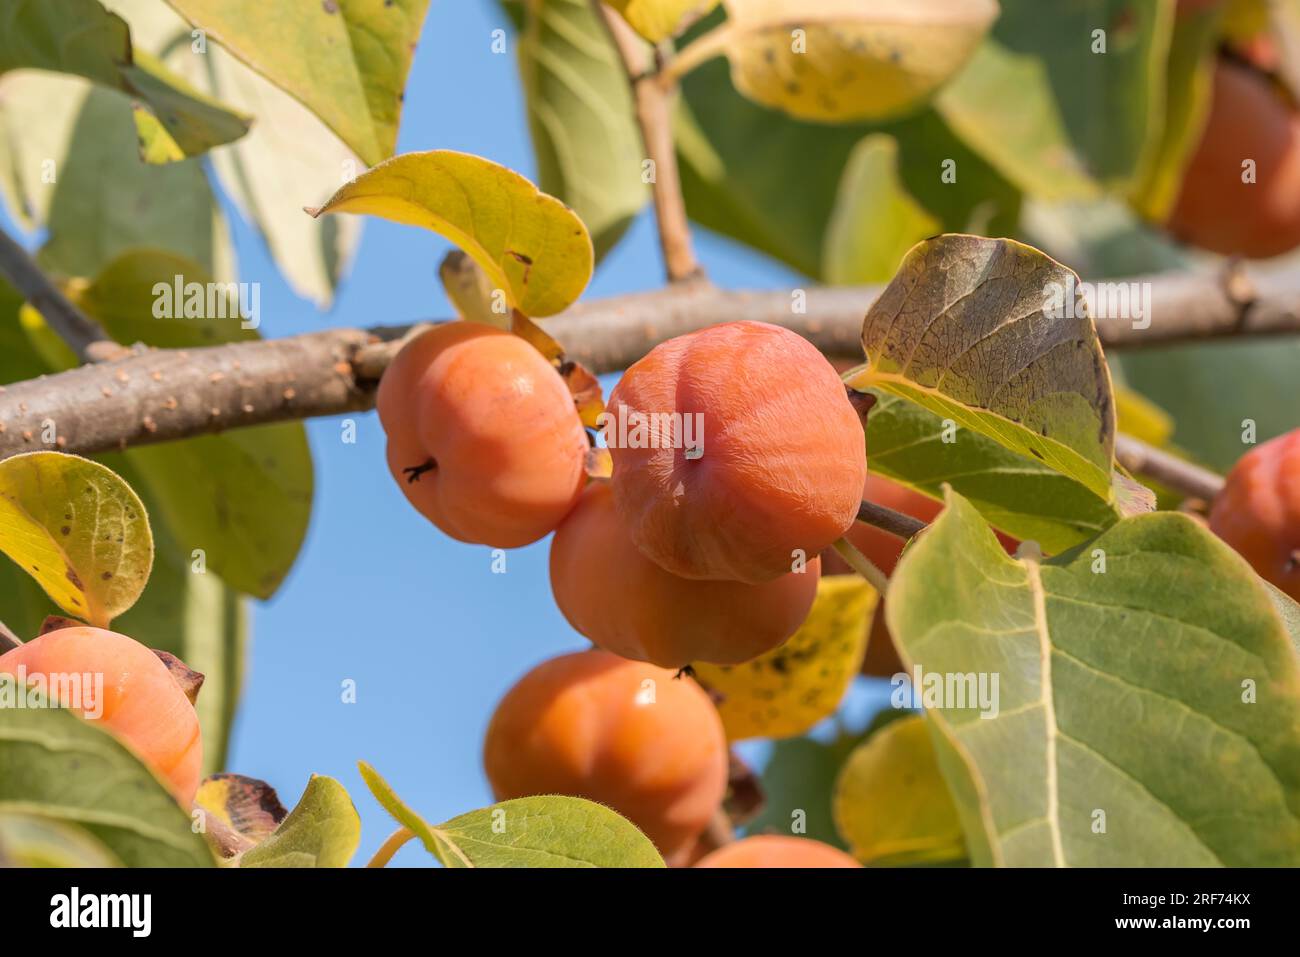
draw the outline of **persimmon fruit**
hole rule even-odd
[[[1248,561],[1258,574],[1294,599],[1300,601],[1300,428],[1261,444],[1244,455],[1229,472],[1223,490],[1215,497],[1209,516],[1209,528]]]
[[[610,395],[609,411],[614,499],[636,545],[663,568],[681,577],[763,583],[791,572],[796,555],[815,556],[852,526],[866,474],[866,452],[862,423],[832,365],[806,340],[782,327],[743,320],[714,326],[664,342],[630,367]],[[688,422],[700,422],[699,434],[691,444],[684,440]],[[624,441],[648,423],[651,441]]]
[[[1266,258],[1284,253],[1300,245],[1300,115],[1266,75],[1251,66],[1221,58],[1215,66],[1211,107],[1203,135],[1186,168],[1181,189],[1166,225],[1174,236],[1200,248],[1227,255]],[[1243,163],[1251,159],[1255,164],[1254,182],[1243,181]]]
[[[377,399],[378,412],[388,440],[388,467],[411,503],[443,532],[460,541],[504,548],[524,546],[552,532],[576,501],[585,480],[585,457],[590,444],[568,389],[558,372],[524,339],[491,326],[464,320],[438,325],[405,344],[381,379]]]
[[[727,786],[728,752],[721,720],[710,698],[691,678],[676,678],[674,672],[593,649],[552,658],[527,673],[501,700],[489,724],[484,747],[485,771],[497,800],[549,794],[583,797],[610,806],[638,826],[671,863],[687,854],[721,804]]]
[[[202,742],[196,709],[159,655],[127,636],[95,627],[77,626],[50,631],[0,656],[0,673],[18,676],[21,666],[28,680],[37,674],[44,677],[52,689],[58,687],[51,680],[64,675],[102,675],[102,696],[96,697],[95,681],[80,683],[80,700],[59,702],[116,736],[161,778],[184,808],[191,806],[201,778]]]
[[[778,646],[799,628],[812,606],[820,573],[820,561],[815,557],[802,569],[761,584],[683,578],[663,569],[637,549],[618,513],[608,483],[592,482],[556,532],[550,551],[550,576],[555,602],[572,627],[598,646],[617,655],[669,668],[680,668],[694,662],[738,665]]]
[[[694,868],[779,868],[783,869],[830,868],[854,868],[863,866],[847,853],[822,842],[807,838],[779,835],[754,835],[725,845],[711,852],[695,863]]]

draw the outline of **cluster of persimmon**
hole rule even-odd
[[[0,673],[46,688],[54,694],[51,703],[69,708],[115,736],[158,776],[184,808],[189,809],[201,780],[202,746],[199,724],[193,701],[202,678],[171,656],[159,654],[123,634],[55,619],[46,625],[53,628],[0,656]]]
[[[484,750],[487,775],[498,800],[552,792],[585,797],[615,808],[640,827],[672,863],[687,863],[726,795],[729,757],[722,721],[706,691],[678,671],[696,661],[736,665],[783,644],[802,624],[816,595],[821,553],[853,527],[868,472],[862,422],[834,368],[809,342],[785,329],[756,321],[722,324],[664,342],[628,369],[610,396],[606,433],[612,476],[589,479],[585,465],[592,444],[565,383],[553,365],[522,338],[489,326],[459,320],[427,331],[404,346],[381,381],[377,407],[388,438],[388,466],[415,508],[455,539],[504,549],[531,543],[554,531],[549,571],[556,603],[571,625],[596,647],[548,660],[526,675],[501,701],[488,728]],[[793,850],[761,842],[712,860],[720,867],[746,862],[838,859],[832,850],[801,839]]]

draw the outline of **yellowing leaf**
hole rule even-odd
[[[153,559],[153,541],[146,513],[136,493],[112,471],[96,462],[49,450],[14,456],[0,462],[0,549],[28,572],[63,610],[102,628],[136,602],[148,579]]]
[[[193,804],[204,813],[205,835],[213,849],[223,858],[233,857],[256,846],[270,837],[288,814],[274,789],[264,781],[236,774],[220,773],[209,776],[200,784]]]
[[[699,682],[721,699],[718,709],[730,741],[757,737],[776,738],[799,736],[834,712],[860,667],[877,594],[866,582],[854,575],[822,576],[813,607],[801,628],[781,646],[749,662],[732,666],[696,664],[694,668]]]
[[[925,718],[918,715],[892,720],[851,753],[836,782],[833,799],[833,812],[837,828],[850,845],[853,855],[864,863],[883,865],[931,864],[961,861],[967,856],[960,819],[937,762]]]
[[[812,5],[803,0],[724,0],[729,17],[722,36],[736,88],[751,99],[803,119],[830,122],[888,118],[909,111],[929,97],[966,63],[999,13],[997,0],[822,0]]]
[[[1118,426],[1121,431],[1151,445],[1162,447],[1168,445],[1173,436],[1175,424],[1171,416],[1157,405],[1138,392],[1122,386],[1116,386],[1114,390]]]
[[[301,0],[289,3],[260,0],[168,0],[171,6],[240,59],[310,108],[369,165],[393,155],[408,71],[430,0]]]
[[[1116,424],[1110,379],[1093,321],[1075,301],[1078,279],[1070,270],[1033,248],[1017,242],[949,234],[918,244],[905,258],[897,275],[867,312],[861,337],[869,369],[845,380],[859,391],[875,386],[916,403],[941,417],[986,435],[1021,456],[1032,457],[1087,487],[1106,502],[1114,501],[1113,452]]]
[[[693,19],[706,14],[717,5],[718,0],[605,0],[608,4],[621,13],[631,26],[647,40],[657,43],[674,36]]]
[[[450,239],[483,268],[494,287],[504,290],[511,305],[531,317],[555,315],[575,302],[585,287],[593,270],[593,248],[587,229],[574,212],[557,199],[541,192],[523,176],[481,157],[453,151],[407,153],[375,166],[338,190],[322,207],[307,210],[313,216],[336,212],[363,213],[429,229]]]

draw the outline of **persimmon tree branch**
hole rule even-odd
[[[185,350],[141,350],[124,357],[0,388],[0,457],[50,447],[85,454],[223,431],[231,428],[357,412],[373,407],[376,384],[412,326],[366,329],[344,328],[272,340],[252,341]],[[599,374],[623,369],[665,340],[720,322],[744,319],[770,322],[794,330],[830,356],[861,356],[860,333],[863,317],[882,287],[837,287],[753,292],[724,290],[704,284],[682,284],[658,291],[589,301],[541,323],[565,347],[567,356]],[[1300,272],[1251,275],[1255,295],[1246,302],[1229,297],[1215,275],[1163,275],[1144,278],[1154,289],[1150,327],[1134,330],[1131,323],[1098,322],[1098,333],[1107,350],[1186,343],[1224,336],[1300,333]]]
[[[1115,453],[1117,461],[1131,472],[1149,478],[1185,496],[1211,502],[1223,488],[1225,480],[1222,476],[1126,435],[1121,434],[1116,437]]]
[[[658,230],[668,278],[671,283],[704,278],[704,273],[695,256],[685,203],[682,191],[672,128],[672,104],[676,91],[657,82],[664,55],[650,46],[615,12],[600,0],[592,0],[593,9],[604,23],[627,74],[633,97],[636,120],[640,130],[647,158],[651,163],[651,184]]]
[[[110,358],[121,353],[124,349],[110,338],[99,324],[87,316],[69,300],[45,274],[26,251],[4,230],[0,229],[0,274],[7,278],[29,303],[39,311],[51,328],[55,330],[82,361],[97,361]]]

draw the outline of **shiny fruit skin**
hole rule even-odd
[[[1300,118],[1265,78],[1252,68],[1222,59],[1215,68],[1212,103],[1204,134],[1185,171],[1181,190],[1168,222],[1169,230],[1181,240],[1216,253],[1263,259],[1282,254],[1300,245]],[[1256,183],[1242,183],[1242,162],[1252,158],[1256,164]]]
[[[814,557],[802,572],[791,572],[764,584],[688,579],[671,574],[645,556],[633,543],[615,507],[609,483],[593,482],[556,532],[550,551],[550,578],[556,603],[570,624],[599,647],[624,657],[676,669],[697,661],[738,665],[778,646],[797,630],[811,609],[820,575],[820,561]]]
[[[376,405],[388,440],[387,457],[390,470],[410,502],[442,531],[460,541],[510,549],[532,543],[554,530],[575,502],[585,481],[585,456],[590,445],[566,384],[549,362],[522,338],[486,325],[459,320],[434,327],[405,345],[381,379]],[[411,482],[406,471],[433,460],[434,466]]]
[[[489,724],[484,747],[485,770],[497,801],[546,793],[583,797],[609,806],[636,824],[655,844],[670,863],[688,853],[721,804],[728,780],[728,751],[721,720],[708,695],[692,680],[647,664],[629,661],[599,649],[551,658],[528,673],[502,698]]]
[[[681,577],[763,583],[790,572],[796,552],[812,557],[840,537],[853,522],[867,470],[863,426],[832,366],[810,343],[788,330],[764,323],[744,321],[710,327],[663,343],[629,368],[611,394],[608,409],[619,431],[611,442],[614,500],[638,548],[665,569]],[[625,448],[617,434],[628,431],[647,414],[701,415],[704,439],[702,455],[689,459],[685,448]]]
[[[1214,500],[1209,517],[1210,529],[1248,561],[1258,574],[1294,599],[1300,602],[1300,428],[1259,445],[1241,458],[1229,473],[1222,491]]]
[[[168,669],[153,651],[128,637],[102,629],[79,625],[48,632],[0,656],[0,673],[15,675],[22,665],[27,675],[103,675],[102,700],[94,699],[95,688],[82,685],[82,707],[73,709],[118,738],[165,781],[179,802],[187,808],[191,805],[201,777],[202,745],[197,712]],[[85,712],[99,712],[99,717],[91,717]]]
[[[779,835],[755,835],[725,845],[713,851],[693,865],[702,868],[859,868],[861,864],[845,852],[813,839]]]

